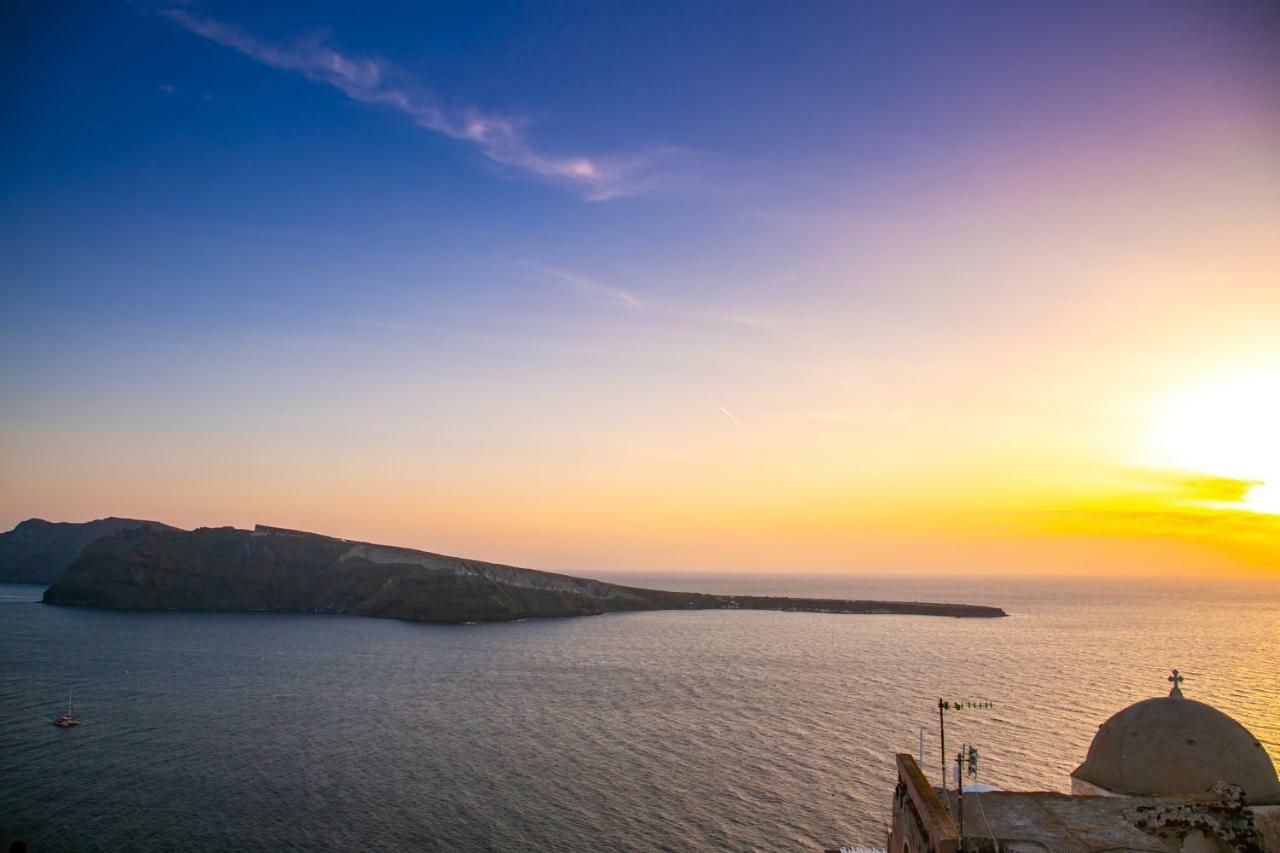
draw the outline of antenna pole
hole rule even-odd
[[[938,704],[938,708],[940,732],[940,742],[942,778],[944,793],[947,788],[947,757],[945,740],[944,701],[939,697]]]

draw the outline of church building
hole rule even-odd
[[[1280,779],[1265,748],[1243,725],[1212,706],[1183,696],[1181,674],[1174,670],[1170,695],[1140,701],[1115,714],[1100,726],[1083,762],[1071,775],[1071,794],[1009,791],[965,786],[964,793],[932,786],[910,754],[897,755],[898,775],[888,853],[1134,853],[1280,853]]]

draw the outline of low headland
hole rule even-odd
[[[44,594],[45,603],[122,610],[258,611],[346,614],[448,623],[592,615],[622,611],[732,609],[857,614],[890,614],[990,618],[1008,615],[1000,608],[965,604],[720,595],[643,589],[558,574],[259,525],[252,531],[226,527],[186,531],[148,526],[122,530],[89,543]]]

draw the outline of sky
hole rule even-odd
[[[31,517],[76,521],[117,514],[193,526],[271,524],[553,570],[751,571],[1280,577],[1280,50],[1280,12],[1274,3],[505,3],[17,2],[0,12],[5,59],[0,124],[0,527]]]

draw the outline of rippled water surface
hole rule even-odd
[[[979,745],[982,780],[1009,787],[1065,790],[1099,722],[1131,701],[1165,692],[1168,668],[1181,667],[1187,692],[1237,717],[1280,758],[1280,584],[1143,584],[1132,582],[873,580],[862,578],[632,577],[619,580],[669,588],[952,601],[1003,605],[1013,616],[1002,620],[736,612],[653,613],[450,627],[348,617],[253,614],[110,613],[40,605],[40,587],[0,586],[0,841],[25,838],[33,850],[306,848],[567,850],[812,849],[844,843],[883,844],[897,751],[916,752],[923,728],[930,775],[937,776],[937,697],[993,700],[993,710],[952,715],[947,742]],[[66,731],[48,724],[72,688],[83,725]]]

